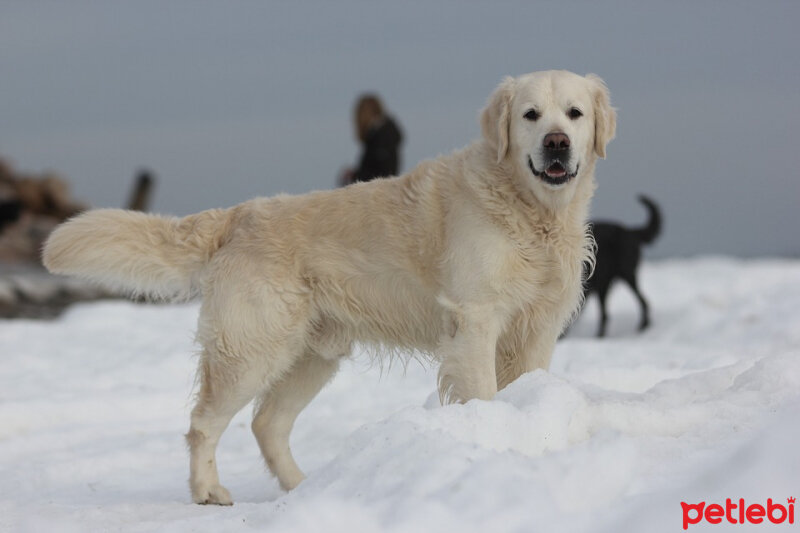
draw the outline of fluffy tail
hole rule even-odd
[[[228,231],[230,211],[218,209],[206,211],[182,218],[166,217],[116,209],[100,209],[84,213],[59,226],[50,236],[44,246],[43,263],[52,273],[74,275],[100,283],[114,289],[163,298],[177,298],[188,297],[196,291],[197,274],[220,246]]]
[[[662,220],[660,211],[656,204],[650,199],[642,194],[638,198],[641,203],[645,205],[649,212],[649,220],[646,226],[635,230],[635,232],[643,244],[648,244],[654,241],[659,235],[661,230]]]

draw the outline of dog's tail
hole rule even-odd
[[[196,291],[197,274],[220,246],[228,233],[231,219],[229,210],[215,209],[181,218],[167,217],[117,209],[99,209],[86,212],[62,224],[50,235],[43,249],[43,264],[53,273],[73,275],[97,282],[114,289],[161,298],[187,298]]]
[[[643,195],[639,195],[638,198],[641,203],[645,205],[649,212],[649,219],[647,225],[641,228],[634,230],[635,233],[643,244],[650,244],[658,237],[661,231],[662,219],[660,211],[657,205],[650,199]]]

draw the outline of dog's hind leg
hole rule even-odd
[[[629,274],[623,277],[623,278],[634,293],[641,307],[641,318],[638,327],[638,331],[643,331],[650,325],[649,308],[647,301],[643,296],[639,288],[635,274]]]
[[[200,386],[197,396],[197,402],[192,412],[190,429],[186,436],[190,451],[190,485],[193,501],[200,504],[232,505],[230,493],[219,482],[215,453],[219,439],[233,416],[253,398],[263,386],[260,375],[258,379],[238,370],[227,362],[220,362],[218,358],[208,355],[204,352],[199,372]]]
[[[271,308],[272,312],[266,313],[258,306],[249,306],[247,300],[238,299],[240,292],[223,291],[223,296],[215,298],[212,294],[204,303],[201,312],[198,339],[203,346],[199,371],[199,388],[196,404],[192,412],[190,432],[186,435],[190,450],[190,485],[193,499],[196,503],[228,505],[232,504],[230,494],[219,482],[215,453],[219,439],[233,416],[249,402],[279,380],[302,354],[304,327],[302,323],[302,303],[295,299],[291,301],[288,294]]]
[[[252,423],[252,430],[257,440],[263,456],[270,470],[276,476],[283,490],[292,490],[305,478],[290,452],[289,437],[296,418],[335,373],[339,365],[338,359],[327,359],[308,351],[288,372],[282,379],[272,385],[262,398]]]
[[[193,501],[202,504],[232,505],[232,501],[229,493],[219,482],[215,453],[219,439],[234,415],[272,383],[277,382],[282,374],[288,370],[295,358],[294,351],[284,346],[266,356],[270,363],[256,362],[240,357],[221,356],[218,352],[213,358],[204,353],[200,371],[200,387],[197,397],[197,402],[192,412],[190,430],[186,436],[190,451],[190,485]]]
[[[607,304],[607,297],[610,286],[610,284],[604,284],[597,288],[597,293],[600,310],[600,321],[597,334],[599,338],[605,337],[608,319]]]

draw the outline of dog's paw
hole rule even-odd
[[[234,505],[229,491],[221,485],[218,484],[210,487],[203,488],[193,491],[193,501],[198,504],[205,505],[213,504],[214,505],[223,505],[225,506]]]

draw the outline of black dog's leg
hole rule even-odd
[[[610,285],[611,284],[605,284],[598,287],[597,290],[598,300],[601,314],[599,327],[597,335],[598,339],[604,337],[606,333],[606,327],[608,318],[606,306],[606,299]]]
[[[641,309],[641,318],[638,328],[639,332],[645,330],[650,324],[649,311],[649,307],[647,302],[639,290],[637,281],[635,275],[631,274],[624,277],[624,279],[631,288],[639,302]]]

